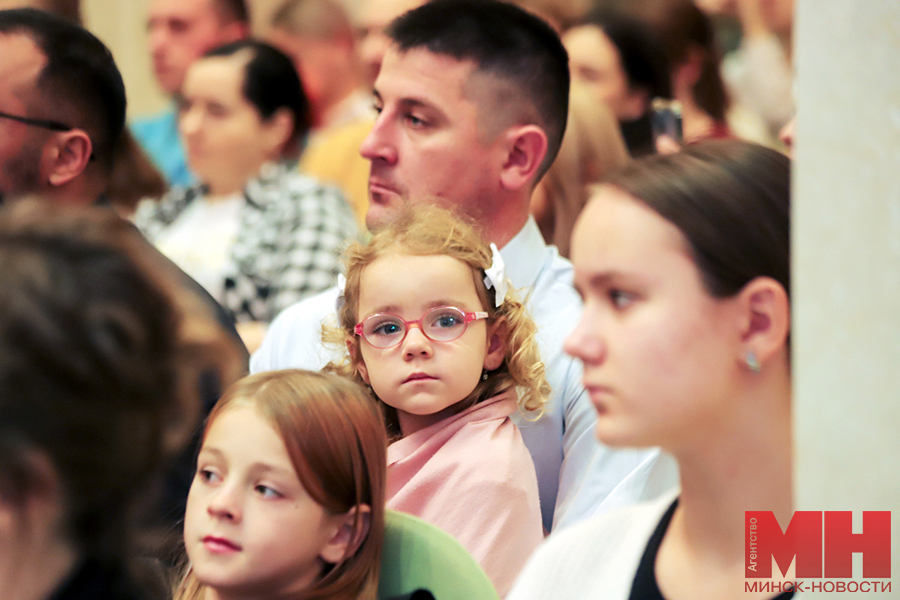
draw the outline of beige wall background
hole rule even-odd
[[[854,531],[862,531],[861,510],[892,510],[892,594],[845,594],[854,598],[900,598],[900,344],[900,77],[900,1],[896,0],[798,0],[795,46],[798,121],[793,178],[793,245],[795,469],[797,510],[854,510]],[[861,573],[861,554],[854,555],[855,580]],[[845,597],[841,594],[819,593],[803,597]]]

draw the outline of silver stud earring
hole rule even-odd
[[[754,351],[751,350],[746,353],[745,361],[748,368],[752,373],[759,374],[761,371],[761,365],[757,356]]]
[[[481,377],[482,381],[487,381],[489,376],[487,371],[483,369],[483,372]]]

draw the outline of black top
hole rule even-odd
[[[85,563],[70,576],[56,591],[48,600],[149,600],[151,595],[143,593],[137,585],[126,575],[122,569],[103,566],[97,561],[90,560]]]
[[[628,600],[666,600],[659,589],[655,574],[655,563],[662,540],[667,530],[678,503],[677,497],[664,514],[648,542],[639,564]],[[794,595],[793,590],[778,595],[772,600],[791,600]]]
[[[434,596],[428,590],[422,589],[418,589],[408,594],[403,595],[385,599],[383,600],[435,600]]]

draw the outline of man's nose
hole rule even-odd
[[[159,56],[163,51],[166,44],[166,33],[162,27],[151,25],[148,31],[148,41],[152,56]]]
[[[394,141],[394,136],[393,125],[389,117],[383,109],[381,114],[377,117],[372,129],[360,147],[360,154],[369,161],[382,160],[391,165],[396,164],[398,156],[396,144]]]

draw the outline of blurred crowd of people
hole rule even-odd
[[[251,23],[252,5],[245,0],[154,0],[149,3],[146,41],[156,81],[171,101],[160,114],[136,117],[120,140],[115,167],[105,193],[113,205],[129,218],[141,200],[145,201],[136,223],[159,247],[237,317],[244,339],[254,350],[274,316],[291,302],[327,288],[336,281],[338,249],[360,233],[346,220],[346,203],[364,232],[369,198],[369,159],[359,153],[375,119],[371,90],[390,40],[384,30],[395,17],[422,4],[421,0],[366,0],[345,6],[340,0],[287,0],[270,12],[268,23]],[[793,116],[790,55],[793,2],[786,0],[603,0],[571,2],[521,0],[519,5],[550,22],[562,38],[570,59],[573,98],[563,152],[533,196],[533,211],[545,239],[567,257],[572,225],[586,198],[586,188],[625,164],[628,157],[639,157],[706,139],[739,138],[783,149],[777,135]],[[235,74],[229,82],[197,61],[218,48],[249,38],[255,30],[264,36],[253,48],[254,60],[235,50]],[[74,0],[21,2],[7,0],[0,7],[32,6],[81,23],[80,3]],[[660,139],[653,124],[669,114],[654,108],[655,98],[675,100],[678,140]],[[291,112],[293,132],[283,147],[260,133],[286,121],[283,111]],[[261,89],[295,90],[284,58],[289,58],[301,83],[299,92],[288,98],[261,97]],[[278,245],[263,266],[258,259],[261,243]],[[219,189],[222,174],[229,180],[226,191]]]
[[[161,112],[126,121],[127,91],[111,52],[85,28],[78,0],[0,1],[0,508],[0,598],[216,599],[235,597],[389,599],[379,578],[390,511],[412,514],[451,535],[484,571],[494,598],[728,598],[743,594],[743,510],[791,514],[789,208],[792,93],[791,0],[360,0],[283,0],[265,24],[251,23],[252,0],[149,0],[146,41],[157,83],[170,100]]]

